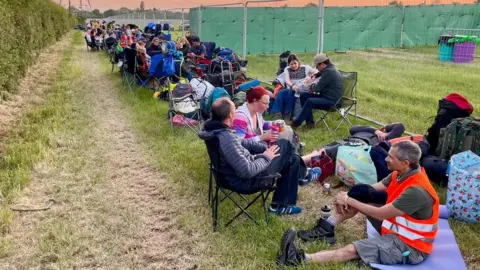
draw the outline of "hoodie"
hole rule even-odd
[[[236,186],[237,182],[245,181],[245,179],[251,179],[267,169],[271,162],[271,159],[262,154],[267,148],[266,144],[261,143],[249,140],[241,140],[236,136],[231,128],[219,121],[213,120],[207,120],[198,135],[202,140],[206,141],[215,137],[219,139],[220,153],[220,170],[234,173],[236,176],[227,175],[227,179],[232,186]]]
[[[233,124],[233,129],[235,130],[235,134],[241,139],[251,140],[259,142],[260,141],[260,137],[264,132],[264,130],[269,130],[271,126],[271,121],[264,121],[263,117],[261,113],[257,113],[258,131],[257,133],[253,128],[253,121],[250,113],[247,106],[247,102],[238,108],[235,113],[235,118]]]

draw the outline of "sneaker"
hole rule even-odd
[[[291,228],[284,232],[282,237],[280,246],[280,250],[277,256],[276,262],[279,267],[283,266],[287,266],[292,267],[301,264],[305,261],[305,254],[303,250],[299,250],[295,247],[294,243],[295,235],[295,231]]]
[[[271,204],[268,210],[269,210],[270,213],[272,213],[276,215],[289,215],[298,214],[302,212],[302,208],[298,206],[283,206],[273,207]]]
[[[336,241],[335,237],[334,228],[331,224],[321,217],[317,222],[316,226],[310,230],[298,231],[297,234],[298,237],[305,241],[312,241],[316,240],[325,241],[330,244],[334,244]]]
[[[123,65],[123,61],[118,61],[118,65],[117,63],[118,67],[122,67]]]
[[[315,167],[310,169],[309,169],[307,174],[305,178],[299,181],[299,185],[302,186],[303,186],[307,185],[313,181],[317,181],[320,177],[322,173],[322,171],[319,167]]]

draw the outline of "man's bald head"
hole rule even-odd
[[[225,122],[225,120],[229,119],[232,113],[235,109],[235,105],[233,103],[229,98],[224,97],[216,100],[212,105],[211,113],[212,119],[213,120],[222,121],[220,122]]]

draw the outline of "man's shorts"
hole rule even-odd
[[[368,239],[356,241],[352,243],[355,247],[357,252],[364,263],[368,265],[372,263],[389,265],[394,264],[417,264],[423,261],[428,255],[410,247],[399,239],[398,235],[392,234],[387,234]]]

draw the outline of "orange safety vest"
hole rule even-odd
[[[399,184],[397,181],[397,173],[395,170],[392,174],[392,180],[386,191],[387,193],[387,204],[391,203],[396,199],[409,187],[416,186],[424,188],[434,200],[432,217],[425,220],[421,220],[415,219],[406,214],[400,216],[388,218],[383,221],[381,231],[382,235],[389,234],[397,234],[401,240],[408,245],[416,249],[425,253],[430,254],[433,248],[433,242],[438,230],[439,206],[439,199],[426,174],[424,169],[421,167],[421,172],[413,175],[403,181]]]

